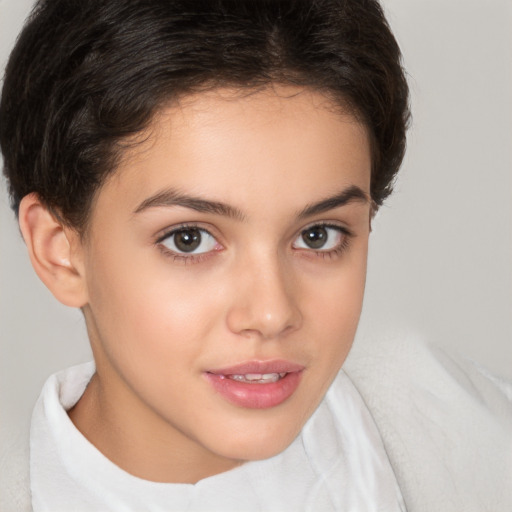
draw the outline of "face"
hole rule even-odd
[[[95,200],[87,238],[80,250],[87,287],[86,319],[98,372],[78,406],[76,424],[122,467],[143,477],[156,480],[195,481],[245,461],[271,457],[288,447],[320,402],[347,355],[355,334],[364,291],[370,214],[370,151],[366,131],[353,117],[335,112],[321,94],[309,91],[282,87],[243,95],[224,89],[191,97],[157,115],[143,142],[126,151],[116,173],[104,185]],[[178,477],[151,473],[165,457],[181,469]],[[140,450],[137,469],[130,468],[130,452]],[[81,402],[90,408],[89,420],[79,418]],[[142,453],[151,454],[154,459],[145,471]]]

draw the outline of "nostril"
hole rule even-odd
[[[259,337],[263,339],[279,338],[290,333],[302,325],[302,317],[298,301],[297,288],[297,282],[292,280],[282,271],[281,266],[274,260],[265,264],[261,264],[258,272],[247,272],[248,266],[244,266],[242,274],[237,281],[237,292],[233,297],[227,316],[227,322],[230,330],[247,338]]]

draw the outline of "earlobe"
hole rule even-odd
[[[38,276],[57,299],[64,304],[73,307],[83,307],[87,302],[86,284],[81,259],[81,244],[77,233],[58,220],[46,207],[34,192],[22,198],[19,211],[19,220],[20,228],[28,250],[31,262]]]

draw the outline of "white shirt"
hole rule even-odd
[[[31,427],[30,450],[31,489],[34,512],[83,512],[114,511],[119,512],[224,511],[307,511],[386,512],[405,511],[403,500],[377,428],[361,397],[345,373],[341,371],[320,406],[306,424],[300,434],[285,451],[267,460],[248,462],[230,471],[204,479],[195,484],[176,484],[151,482],[133,476],[121,469],[104,456],[77,430],[66,413],[80,398],[94,371],[94,365],[90,363],[68,369],[49,378],[35,407]]]

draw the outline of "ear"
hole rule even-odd
[[[376,202],[372,199],[371,200],[370,208],[369,223],[369,231],[371,234],[373,225],[373,221],[377,214],[379,210],[379,207]]]
[[[87,291],[83,267],[82,244],[78,233],[65,225],[60,221],[48,210],[35,193],[31,193],[22,199],[19,210],[19,225],[26,244],[31,262],[38,276],[57,299],[62,303],[69,306],[79,308],[87,304]]]

